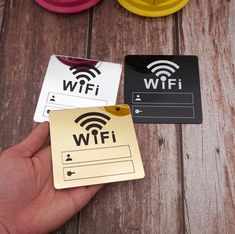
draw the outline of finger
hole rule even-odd
[[[35,153],[41,149],[45,143],[49,135],[49,123],[47,122],[43,122],[32,131],[30,135],[21,142],[12,148],[12,149],[22,156],[27,157],[31,157]]]

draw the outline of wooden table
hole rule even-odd
[[[0,0],[2,28],[0,42],[0,129],[1,151],[24,138],[34,128],[33,116],[49,58],[51,54],[60,54],[91,58],[107,61],[122,63],[126,54],[191,54],[199,56],[203,112],[204,121],[202,125],[146,124],[136,124],[135,126],[146,173],[146,179],[107,185],[92,201],[89,205],[55,233],[82,233],[86,234],[137,233],[151,234],[160,233],[235,233],[235,67],[235,1],[214,0],[210,1],[201,1],[191,0],[185,8],[176,14],[162,18],[145,18],[132,14],[124,9],[114,0],[104,0],[93,9],[74,15],[60,15],[49,13],[41,8],[32,0]],[[123,103],[123,75],[118,97],[118,103]]]

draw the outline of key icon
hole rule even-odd
[[[71,176],[76,173],[74,172],[68,171],[67,174],[69,176]]]
[[[136,114],[142,113],[144,111],[137,109],[135,111]]]

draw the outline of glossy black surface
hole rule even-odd
[[[125,76],[124,95],[125,103],[130,105],[132,112],[134,122],[151,123],[202,123],[202,114],[200,88],[199,76],[198,59],[196,56],[184,56],[134,55],[127,55],[125,58]]]

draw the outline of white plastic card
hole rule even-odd
[[[48,117],[51,110],[68,109],[79,107],[89,107],[98,106],[115,105],[118,90],[122,67],[121,64],[112,63],[72,57],[52,55],[50,59],[49,63],[35,112],[34,121],[39,122],[48,121]]]

